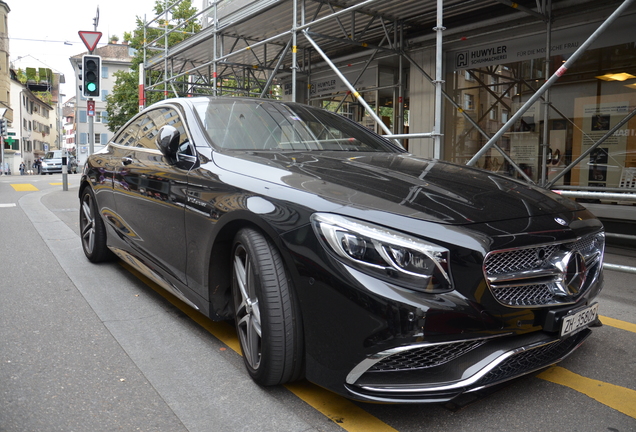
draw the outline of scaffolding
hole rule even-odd
[[[548,179],[548,120],[554,117],[572,122],[550,102],[550,88],[614,21],[629,10],[634,0],[595,2],[584,0],[532,0],[513,2],[506,0],[265,0],[204,0],[202,10],[190,19],[171,29],[165,26],[180,1],[166,1],[163,14],[146,23],[145,29],[156,28],[163,30],[161,35],[145,44],[143,73],[139,75],[146,92],[163,92],[164,96],[237,95],[316,103],[344,115],[364,117],[380,134],[403,143],[416,139],[430,139],[433,157],[442,159],[442,125],[444,109],[450,109],[470,125],[469,131],[476,131],[486,143],[465,163],[472,165],[492,149],[498,152],[519,178],[546,188],[555,188],[557,180],[567,174],[589,154],[636,114],[636,107],[614,128],[568,165],[556,178]],[[461,35],[486,35],[505,28],[545,34],[544,83],[538,88],[526,82],[511,82],[508,91],[514,85],[525,85],[533,94],[495,134],[489,133],[444,90],[444,46],[459,40]],[[543,107],[543,135],[540,146],[541,172],[537,181],[533,180],[498,143],[536,102]],[[597,28],[556,71],[551,71],[552,30],[555,14],[563,21],[583,10],[605,16]],[[416,133],[405,131],[406,69],[422,76],[434,89],[433,130]],[[414,58],[414,51],[434,47],[434,71],[430,74]],[[170,33],[185,33],[192,22],[200,23],[202,29],[177,45],[168,47]],[[383,97],[392,108],[389,119],[380,113],[380,101]],[[498,104],[505,105],[502,96],[490,91]],[[488,83],[478,82],[480,87],[490,92]],[[568,187],[558,186],[566,195]]]

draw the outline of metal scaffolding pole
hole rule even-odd
[[[436,74],[434,83],[435,87],[435,100],[433,133],[434,149],[433,155],[435,159],[441,159],[441,139],[442,135],[441,131],[442,113],[442,94],[444,81],[443,80],[443,72],[442,68],[443,62],[443,46],[442,48],[443,36],[442,34],[445,29],[443,26],[443,0],[437,0],[436,27],[432,30],[436,31]]]
[[[312,38],[308,35],[306,31],[303,31],[303,34],[317,52],[321,55],[324,60],[341,80],[353,95],[364,108],[367,112],[382,129],[387,136],[393,133],[390,130],[381,120],[372,108],[367,103],[357,90],[349,82],[346,78]]]
[[[280,55],[275,67],[268,79],[260,96],[262,98],[264,98],[274,79],[289,49],[292,44],[292,39],[290,39]]]
[[[544,120],[543,129],[542,156],[541,177],[539,181],[539,185],[544,186],[547,181],[547,154],[549,143],[549,120],[550,114],[549,110],[550,102],[550,90],[546,88],[545,96],[543,100],[543,112]],[[549,76],[550,72],[551,44],[552,23],[551,10],[551,0],[543,0],[543,8],[547,19],[546,22],[546,45],[545,66],[545,77]]]
[[[297,7],[297,0],[293,0],[293,9],[292,32],[292,102],[297,102],[297,23],[297,14],[298,16]]]

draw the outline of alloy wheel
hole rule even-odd
[[[260,367],[261,357],[262,340],[261,317],[258,299],[256,295],[254,283],[255,279],[253,272],[251,259],[245,248],[241,244],[235,249],[234,260],[234,271],[238,288],[234,294],[234,299],[236,311],[237,332],[238,332],[245,358],[252,369],[256,370]]]
[[[81,217],[80,224],[81,236],[85,252],[92,253],[94,249],[95,239],[95,218],[93,212],[93,207],[92,196],[86,192],[83,197],[81,205]]]

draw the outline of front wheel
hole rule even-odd
[[[98,211],[98,206],[93,193],[88,186],[82,192],[80,203],[80,228],[82,247],[87,258],[92,262],[96,263],[111,260],[114,255],[107,247],[106,230],[104,223]]]
[[[302,374],[302,336],[300,316],[282,260],[276,248],[261,234],[253,229],[245,228],[238,232],[234,240],[233,253],[233,280],[232,287],[236,325],[245,364],[250,376],[258,383],[265,386],[282,384],[299,379]]]

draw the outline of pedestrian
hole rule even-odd
[[[37,174],[41,174],[41,163],[42,165],[41,159],[38,158],[36,161]]]
[[[25,165],[23,160],[20,164],[19,171],[20,171],[20,175],[24,175],[25,173]]]

